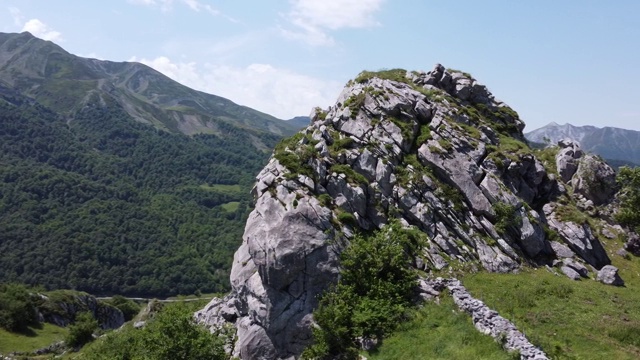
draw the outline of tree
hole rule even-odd
[[[369,236],[355,235],[341,257],[341,278],[337,285],[322,296],[318,307],[314,313],[314,319],[319,327],[313,330],[314,342],[303,354],[304,358],[325,359],[357,359],[357,338],[381,338],[392,331],[404,315],[407,308],[410,304],[417,276],[410,266],[410,256],[420,244],[420,238],[416,233],[402,228],[399,223],[395,222]]]
[[[627,226],[636,232],[640,232],[640,168],[636,167],[637,168],[621,167],[617,177],[618,182],[622,188],[620,194],[621,203],[620,208],[615,217],[620,224]]]
[[[38,324],[35,302],[33,297],[24,285],[9,283],[11,284],[0,284],[0,327],[10,331],[20,332],[26,330],[28,326]]]
[[[69,326],[69,332],[65,340],[66,344],[71,347],[79,347],[93,340],[93,332],[97,329],[98,325],[97,321],[90,312],[82,312],[77,315],[74,323]]]

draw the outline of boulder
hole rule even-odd
[[[565,274],[568,277],[573,280],[580,280],[581,278],[580,274],[572,268],[567,266],[562,266],[560,269],[564,275]]]
[[[581,158],[576,172],[571,181],[575,193],[580,194],[597,206],[613,200],[613,196],[617,190],[616,174],[612,167],[607,164],[601,159],[593,155],[588,154]]]
[[[607,265],[598,271],[597,277],[597,281],[601,282],[608,285],[620,286],[624,286],[624,282],[618,274],[618,270],[615,266]]]
[[[566,183],[568,183],[578,169],[578,159],[583,156],[583,151],[580,149],[578,144],[572,140],[568,139],[563,139],[558,142],[559,150],[556,156],[556,166],[561,179]]]

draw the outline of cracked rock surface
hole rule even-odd
[[[270,161],[257,177],[254,189],[255,207],[247,221],[241,245],[235,254],[230,278],[232,293],[223,299],[215,299],[195,316],[214,330],[229,324],[236,328],[237,339],[232,350],[233,355],[242,359],[295,359],[311,341],[312,312],[318,302],[318,296],[339,278],[339,255],[356,231],[379,229],[393,217],[424,232],[429,242],[416,257],[414,266],[426,271],[447,269],[461,263],[476,264],[491,272],[512,272],[526,264],[533,266],[552,265],[554,260],[567,259],[571,262],[557,262],[571,278],[583,277],[583,262],[599,269],[611,262],[588,223],[576,223],[562,217],[563,204],[555,201],[573,186],[586,205],[606,202],[610,194],[598,192],[598,185],[608,189],[611,178],[606,164],[596,158],[585,159],[577,144],[563,143],[555,163],[559,176],[551,173],[526,145],[522,132],[524,125],[515,112],[469,75],[437,65],[430,72],[399,72],[393,76],[362,75],[347,84],[334,105],[325,110],[315,109],[309,126],[277,147]],[[548,237],[549,230],[557,235],[552,239]]]

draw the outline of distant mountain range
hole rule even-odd
[[[171,132],[179,132],[189,135],[197,133],[222,134],[221,123],[246,130],[272,133],[278,135],[292,135],[297,128],[284,121],[247,107],[238,105],[227,99],[188,88],[143,64],[132,62],[115,62],[84,58],[72,55],[54,43],[37,38],[26,32],[18,34],[0,33],[0,92],[19,92],[58,112],[63,113],[72,121],[75,111],[82,108],[92,97],[97,96],[104,102],[107,98],[115,100],[130,116],[137,120]]]
[[[311,119],[307,116],[298,116],[291,119],[287,120],[288,124],[289,124],[299,129],[306,127],[310,124]]]
[[[560,125],[555,123],[551,123],[543,127],[524,134],[529,141],[543,144],[548,142],[554,144],[566,137],[578,142],[583,149],[601,156],[614,165],[618,166],[626,164],[636,166],[640,163],[640,131],[629,130],[620,128],[608,127],[599,128],[594,126],[576,126],[569,124]]]

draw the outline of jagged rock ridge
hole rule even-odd
[[[590,225],[569,215],[591,211],[596,216],[595,204],[606,204],[608,194],[598,193],[598,187],[611,182],[611,168],[597,158],[582,156],[571,142],[563,145],[574,150],[560,153],[552,162],[543,163],[526,144],[522,132],[524,125],[515,112],[469,75],[438,65],[428,73],[393,70],[376,73],[363,72],[346,86],[335,104],[326,111],[315,109],[310,126],[277,147],[269,163],[258,176],[254,191],[256,205],[247,222],[242,245],[235,254],[231,276],[232,293],[224,299],[215,299],[195,317],[216,329],[230,322],[238,331],[233,353],[243,359],[296,358],[311,340],[312,311],[317,304],[317,297],[339,277],[339,254],[355,231],[380,229],[392,217],[423,231],[429,237],[429,244],[413,263],[415,267],[428,271],[463,266],[497,272],[515,271],[524,264],[536,266],[549,265],[602,268],[610,262]],[[577,203],[567,195],[567,188],[579,189],[584,183]]]

